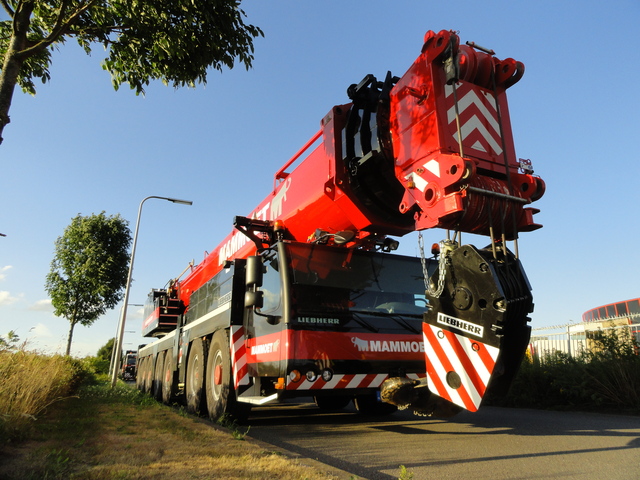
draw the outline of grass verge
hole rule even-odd
[[[33,422],[28,435],[19,442],[0,445],[0,480],[45,479],[128,479],[209,479],[213,478],[236,479],[323,479],[336,478],[242,439],[228,430],[182,414],[178,410],[162,405],[132,388],[121,383],[113,390],[105,383],[82,387],[76,397],[66,399],[49,406],[47,414]]]
[[[31,423],[48,407],[53,403],[72,394],[88,374],[81,361],[59,355],[47,356],[28,351],[23,348],[0,348],[0,440],[12,440],[19,439]]]

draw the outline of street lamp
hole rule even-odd
[[[119,323],[118,334],[116,342],[116,354],[114,362],[114,366],[111,379],[111,386],[114,387],[116,383],[120,360],[120,355],[122,347],[126,315],[133,269],[140,219],[143,205],[145,201],[154,198],[169,201],[173,203],[188,205],[193,205],[192,201],[178,199],[166,197],[154,196],[148,196],[142,200],[139,206],[131,253],[127,281],[125,289],[124,303],[121,312]]]
[[[112,347],[112,353],[110,361],[109,374],[110,378],[112,375],[115,367],[115,360],[118,355],[116,348],[116,340],[118,336],[120,329],[120,324],[119,322],[118,326]],[[129,304],[129,306],[136,306],[141,307],[145,305],[141,304]],[[125,306],[123,305],[120,312],[120,317],[122,314],[122,308]]]

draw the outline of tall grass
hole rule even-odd
[[[254,480],[272,478],[283,480],[328,480],[335,477],[299,463],[253,442],[240,441],[231,433],[212,427],[210,423],[189,415],[182,415],[175,409],[160,403],[129,385],[119,382],[113,389],[105,376],[105,380],[84,384],[78,390],[78,398],[59,402],[30,429],[28,438],[33,441],[16,448],[0,445],[0,479],[13,480],[48,479],[52,480],[72,478],[90,480],[121,479],[223,479]]]
[[[45,411],[47,407],[58,400],[70,396],[89,372],[82,361],[59,355],[45,355],[27,350],[23,344],[20,348],[5,341],[0,347],[0,442],[6,442],[21,437],[29,424]]]
[[[503,403],[507,406],[538,408],[620,411],[631,413],[640,413],[640,358],[636,341],[630,334],[611,331],[597,331],[591,339],[590,350],[573,357],[563,353],[555,352],[541,359],[529,359],[524,361],[507,397]]]

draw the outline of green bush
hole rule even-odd
[[[505,406],[512,406],[532,408],[548,408],[575,407],[589,403],[586,393],[586,385],[584,375],[584,362],[579,359],[573,359],[567,355],[556,352],[541,363],[536,360],[523,362],[519,371],[504,402]]]
[[[509,394],[500,404],[507,406],[552,409],[615,410],[640,412],[640,358],[635,340],[630,334],[613,330],[607,332],[599,331],[590,336],[590,349],[573,358],[563,353],[555,352],[545,357],[542,362],[536,359],[524,361],[511,387]]]
[[[108,375],[110,366],[110,360],[99,357],[86,357],[84,360],[87,368],[91,371],[97,375]]]
[[[593,346],[586,356],[587,360],[585,375],[594,393],[602,404],[613,407],[619,407],[636,410],[640,410],[640,359],[637,342],[627,329],[622,329],[621,331],[611,330],[607,332],[598,331],[593,334],[592,338]]]

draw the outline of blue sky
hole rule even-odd
[[[547,183],[547,194],[534,205],[542,211],[535,218],[545,228],[521,236],[520,254],[534,291],[533,327],[579,322],[582,312],[601,304],[640,297],[639,210],[640,163],[636,146],[640,114],[638,34],[640,4],[635,0],[591,1],[394,1],[243,1],[248,22],[263,28],[266,37],[256,41],[254,68],[210,73],[207,86],[176,90],[158,83],[150,86],[145,97],[137,97],[125,86],[115,93],[108,74],[99,67],[104,54],[99,46],[89,58],[70,41],[54,55],[51,83],[40,86],[34,98],[17,91],[0,150],[0,232],[8,235],[0,238],[0,335],[13,328],[32,348],[63,353],[69,322],[54,316],[43,285],[53,256],[54,242],[76,214],[119,213],[134,226],[140,201],[149,194],[193,200],[191,207],[153,199],[144,204],[129,303],[143,303],[150,288],[161,288],[193,259],[199,261],[229,233],[233,216],[249,214],[273,186],[273,174],[318,130],[320,121],[333,105],[347,103],[346,88],[370,73],[382,78],[388,70],[400,77],[418,55],[426,30],[457,29],[461,38],[494,49],[498,58],[513,57],[527,65],[523,79],[508,91],[517,156],[532,159],[536,171]],[[73,355],[93,354],[115,333],[119,308],[99,319],[92,327],[75,327]],[[125,348],[141,344],[139,307],[129,307]],[[416,235],[401,238],[401,253],[416,255]],[[425,243],[441,240],[443,231],[424,231]]]

